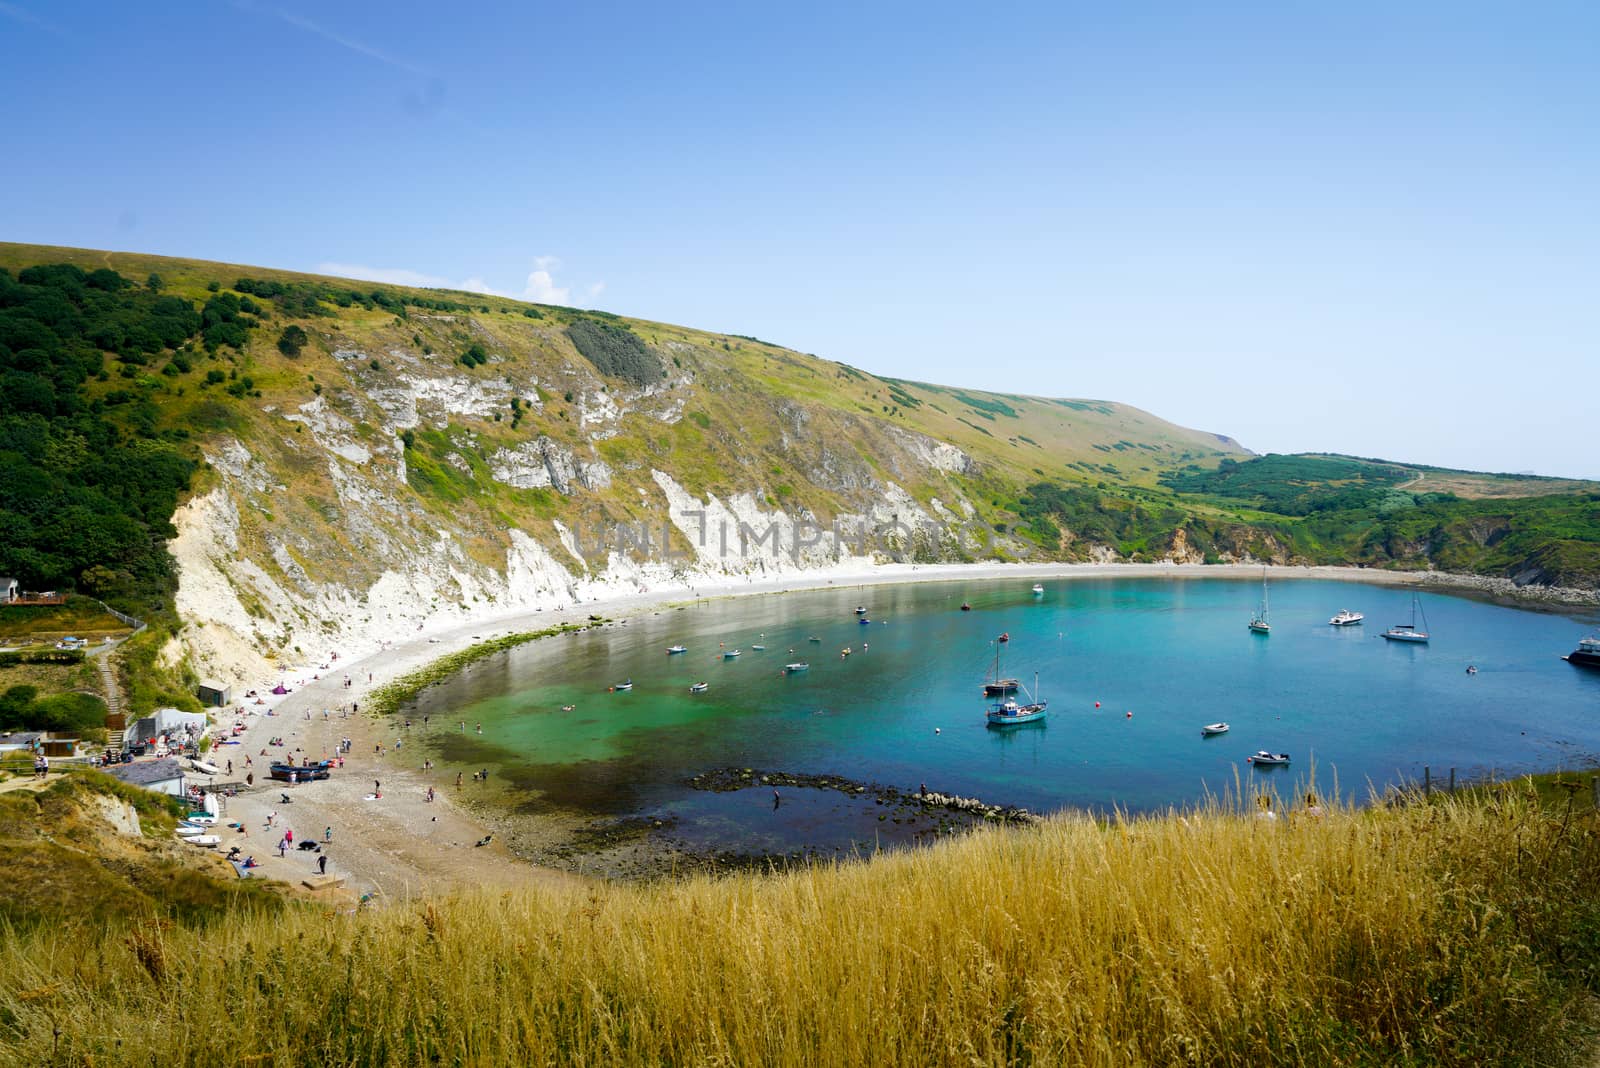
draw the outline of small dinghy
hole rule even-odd
[[[685,653],[687,650],[686,646],[682,645],[674,645],[667,648],[667,655],[673,655]]]
[[[709,688],[709,683],[703,681],[692,684],[689,688],[690,694],[696,694],[705,693]]]
[[[765,651],[767,647],[763,644],[752,644],[752,651]]]
[[[815,643],[819,643],[823,640],[818,636],[808,636],[808,642]]]
[[[576,707],[574,704],[562,705],[560,710],[564,713],[570,713],[575,711]]]
[[[198,773],[210,776],[214,776],[220,774],[220,768],[213,764],[197,759],[192,759],[190,762],[191,768]]]
[[[1247,757],[1247,761],[1256,767],[1284,766],[1290,764],[1290,756],[1285,753],[1272,753],[1265,750],[1261,750],[1251,756]]]
[[[867,614],[867,608],[863,606],[857,606],[854,611],[857,616],[863,616]]]
[[[186,816],[183,822],[190,825],[199,826],[213,826],[218,822],[216,817],[203,813],[197,813]]]
[[[805,662],[795,662],[786,664],[784,669],[786,673],[792,674],[807,671],[809,668],[809,664]]]
[[[1032,586],[1032,593],[1036,596],[1042,596],[1045,592],[1045,587],[1041,584],[1037,583]]]
[[[1229,724],[1225,722],[1220,722],[1202,726],[1201,731],[1203,736],[1211,736],[1225,734],[1230,730]]]
[[[612,688],[612,692],[628,692],[632,690],[633,684],[630,679],[623,683],[615,684]]]
[[[189,837],[185,839],[188,843],[205,848],[214,848],[220,843],[220,836],[207,834],[197,836]]]
[[[180,824],[176,827],[175,832],[179,837],[186,838],[198,837],[207,833],[207,829],[203,827],[189,824]]]
[[[735,649],[731,650],[725,650],[722,654],[723,659],[730,660],[739,657],[743,651],[739,649]]]

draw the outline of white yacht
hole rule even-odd
[[[1337,626],[1347,626],[1363,623],[1364,614],[1346,609],[1341,610],[1329,620],[1330,625]]]

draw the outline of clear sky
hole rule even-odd
[[[490,13],[468,3],[0,0],[0,86],[5,99],[0,239],[140,251],[477,288],[760,337],[889,375],[990,389],[1123,400],[1184,424],[1230,434],[1255,451],[1327,450],[1454,466],[1599,478],[1600,198],[1600,6],[1592,3],[761,3],[509,3]]]

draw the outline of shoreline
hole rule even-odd
[[[520,859],[507,848],[506,822],[459,803],[466,794],[405,756],[404,739],[425,733],[368,709],[379,692],[486,641],[527,632],[586,626],[599,614],[610,624],[684,604],[829,589],[927,582],[1122,578],[1255,580],[1262,565],[1136,564],[1051,564],[892,564],[868,571],[831,569],[760,578],[724,576],[705,586],[675,586],[577,602],[563,607],[512,612],[413,636],[344,658],[332,650],[299,669],[281,668],[280,678],[292,692],[267,702],[273,680],[255,684],[265,707],[246,704],[241,744],[213,749],[212,761],[235,760],[235,779],[244,779],[239,757],[248,752],[263,780],[268,762],[296,750],[313,759],[333,755],[341,738],[352,739],[344,767],[327,780],[292,787],[267,780],[229,800],[225,818],[240,820],[248,830],[237,842],[261,863],[260,877],[298,883],[314,872],[317,853],[293,851],[281,860],[274,848],[284,823],[295,829],[297,838],[321,838],[324,827],[333,827],[329,872],[345,878],[352,889],[391,899],[485,886],[504,887],[534,879],[571,883],[587,878]],[[1328,580],[1391,586],[1418,585],[1545,611],[1597,606],[1600,597],[1577,603],[1562,598],[1587,591],[1556,591],[1556,596],[1531,597],[1508,594],[1509,581],[1438,572],[1407,572],[1351,567],[1266,566],[1271,578]],[[524,841],[569,830],[561,816],[520,817],[517,834]],[[373,781],[385,783],[380,799],[369,799]],[[275,811],[277,829],[266,829],[266,815]],[[271,737],[284,737],[283,749],[266,745]],[[222,709],[217,722],[224,725],[234,714]],[[431,784],[437,800],[425,800]]]

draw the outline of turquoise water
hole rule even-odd
[[[1290,789],[1315,767],[1318,786],[1327,793],[1335,774],[1346,795],[1420,777],[1425,763],[1439,776],[1575,766],[1600,751],[1600,674],[1561,662],[1590,624],[1584,620],[1429,593],[1421,601],[1434,637],[1426,647],[1381,640],[1382,629],[1410,618],[1411,592],[1401,588],[1286,580],[1272,586],[1270,637],[1246,631],[1261,588],[1249,581],[1116,579],[1049,583],[1042,599],[1021,582],[852,588],[708,603],[510,650],[429,691],[405,714],[431,717],[432,748],[452,767],[489,766],[524,808],[567,807],[601,815],[662,817],[678,839],[698,847],[773,850],[893,840],[898,830],[866,805],[833,791],[795,790],[774,810],[770,789],[711,795],[686,785],[692,775],[728,766],[845,777],[910,790],[928,788],[1046,811],[1069,806],[1145,810],[1225,792],[1239,779]],[[1001,667],[1050,701],[1050,718],[1042,724],[998,730],[985,726],[980,689],[1001,632],[1010,632]],[[1290,769],[1253,771],[1243,758],[1260,748],[1291,753]],[[1334,629],[1326,620],[1345,606],[1366,613],[1365,625]],[[1203,739],[1198,728],[1217,719],[1231,723],[1230,734]],[[782,676],[783,663],[809,660],[808,673]],[[607,693],[607,686],[632,678],[632,693]],[[867,605],[872,624],[858,625],[852,609]],[[720,659],[722,646],[744,650],[737,660]],[[699,679],[711,683],[704,696],[686,692]],[[689,652],[668,657],[666,647],[681,642]]]

